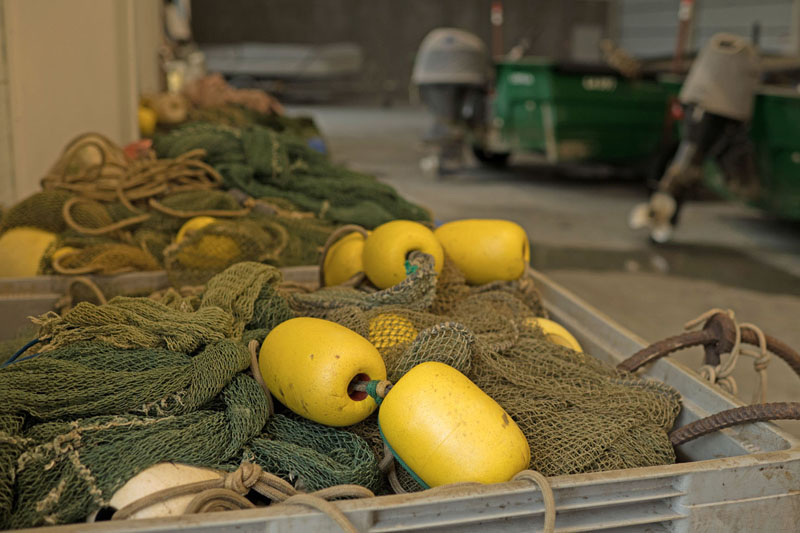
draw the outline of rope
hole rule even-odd
[[[737,323],[733,310],[725,310],[714,308],[689,321],[684,325],[684,329],[691,330],[703,324],[716,314],[723,313],[730,318],[735,328],[735,338],[734,345],[730,352],[721,355],[719,364],[714,366],[706,364],[702,366],[699,372],[702,377],[712,383],[717,384],[732,395],[738,395],[738,387],[735,379],[732,375],[740,356],[752,357],[754,361],[754,369],[757,373],[757,386],[750,403],[766,402],[767,378],[767,369],[771,356],[767,349],[766,336],[760,328],[750,323]],[[742,330],[748,330],[754,333],[758,341],[758,349],[753,349],[742,343]]]
[[[239,210],[229,210],[213,209],[188,211],[173,209],[163,205],[154,198],[148,199],[148,205],[156,210],[168,215],[179,218],[191,218],[199,216],[224,217],[242,217],[248,215],[252,210],[252,204]]]
[[[38,343],[48,339],[41,339],[37,338],[27,343],[16,352],[8,359],[0,365],[0,368],[4,368],[9,365],[13,363],[30,348]],[[26,359],[24,358],[19,361]]]
[[[54,307],[62,314],[68,311],[74,307],[74,296],[72,292],[73,287],[77,284],[82,284],[90,289],[98,302],[98,305],[103,305],[107,304],[107,299],[102,291],[94,281],[85,276],[78,276],[71,280],[64,295],[57,301]]]
[[[174,211],[155,201],[155,197],[183,191],[216,189],[222,185],[223,177],[211,166],[201,160],[207,153],[202,149],[193,149],[173,159],[156,159],[153,151],[144,159],[130,159],[119,146],[100,134],[88,133],[75,138],[67,146],[59,159],[41,182],[44,190],[61,189],[73,192],[77,196],[65,202],[62,211],[65,220],[72,229],[88,235],[102,235],[144,222],[150,218],[150,214],[144,213],[98,228],[87,228],[77,223],[71,215],[71,208],[79,202],[98,201],[108,203],[119,201],[131,212],[140,212],[133,203],[144,199],[153,208],[177,217],[198,216],[193,212]],[[94,148],[100,156],[100,162],[74,172],[70,170],[76,160],[88,148]],[[241,211],[208,210],[209,216],[243,216]]]
[[[334,520],[341,529],[347,533],[358,533],[358,530],[340,509],[332,503],[322,498],[306,494],[298,494],[287,499],[284,503],[288,505],[298,505],[312,508],[320,511],[324,513]]]
[[[76,251],[56,258],[51,258],[51,267],[59,274],[71,276],[80,276],[97,272],[102,271],[107,275],[115,275],[136,270],[129,266],[124,266],[111,270],[101,265],[95,265],[87,264],[86,266],[74,268],[69,268],[62,265],[61,261],[76,254],[80,253],[80,251]]]
[[[274,404],[270,390],[264,381],[258,363],[258,353],[260,345],[258,340],[252,339],[248,345],[248,349],[250,353],[251,359],[250,369],[253,376],[257,383],[260,385],[264,392],[267,400],[269,417],[273,416],[275,411],[274,408]]]
[[[188,514],[255,508],[254,504],[245,497],[250,490],[254,490],[271,501],[291,505],[298,505],[312,508],[323,512],[336,522],[342,530],[349,533],[358,531],[352,523],[337,506],[327,500],[343,498],[363,498],[374,497],[374,493],[368,489],[355,485],[340,485],[309,493],[300,493],[290,484],[277,476],[263,471],[258,464],[243,462],[237,470],[229,473],[218,471],[220,478],[214,480],[202,481],[165,489],[152,493],[121,508],[114,513],[112,520],[127,519],[143,509],[179,496],[197,493],[183,513]]]
[[[141,223],[149,219],[151,215],[146,213],[118,221],[99,228],[91,228],[82,226],[75,221],[71,213],[71,208],[78,203],[91,203],[95,200],[76,196],[66,201],[62,208],[62,215],[66,223],[74,230],[84,234],[97,236],[113,232],[131,226]]]
[[[278,242],[274,249],[270,252],[265,254],[259,258],[260,263],[270,260],[278,260],[280,256],[289,244],[289,234],[286,228],[282,225],[276,222],[268,221],[262,221],[262,227],[268,227],[273,230],[278,238]]]
[[[361,226],[354,224],[348,224],[340,227],[330,234],[324,245],[321,253],[321,257],[319,265],[319,286],[324,288],[325,284],[324,270],[325,260],[330,249],[335,243],[345,236],[351,233],[359,233],[366,239],[368,235],[367,230]],[[350,286],[357,286],[366,278],[363,271],[344,283]]]
[[[545,510],[543,529],[544,533],[552,533],[555,531],[556,509],[554,493],[546,477],[537,471],[531,470],[523,470],[514,476],[511,480],[516,481],[522,480],[531,482],[537,485],[542,494]]]

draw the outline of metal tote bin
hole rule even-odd
[[[723,531],[796,531],[800,513],[800,442],[767,422],[729,428],[678,447],[679,463],[671,465],[548,478],[555,494],[557,531],[639,531],[664,532]],[[458,487],[416,493],[336,502],[358,529],[375,533],[403,531],[478,532],[536,531],[542,524],[544,509],[541,492],[526,482],[519,481],[493,485]],[[55,533],[104,531],[123,532],[185,531],[190,532],[294,532],[339,530],[329,517],[318,512],[292,506],[274,505],[266,508],[159,519],[81,524],[38,529]],[[566,326],[588,352],[614,365],[645,346],[645,342],[546,277],[536,272],[532,273],[554,319]],[[683,407],[677,426],[714,413],[743,404],[737,399],[708,384],[679,363],[662,358],[647,369],[646,375],[674,386],[683,396]],[[287,280],[312,283],[318,279],[315,267],[283,268]]]
[[[76,277],[59,275],[49,275],[24,278],[0,278],[0,341],[13,339],[30,323],[27,317],[40,315],[54,310],[58,303],[70,290],[70,285],[75,282]],[[169,282],[165,271],[153,271],[151,272],[135,272],[110,276],[94,275],[85,276],[92,282],[109,298],[119,295],[135,296],[146,295],[169,286]]]

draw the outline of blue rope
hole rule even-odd
[[[44,339],[37,338],[27,343],[6,361],[0,366],[0,368],[4,368],[9,365],[13,363],[24,353],[31,347],[40,342]],[[37,353],[19,360],[22,361],[38,355]]]

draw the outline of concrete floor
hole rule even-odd
[[[374,174],[408,198],[432,209],[439,221],[463,218],[506,218],[523,225],[532,241],[532,265],[649,342],[682,332],[682,324],[712,307],[731,308],[739,320],[753,323],[796,348],[800,347],[800,225],[777,222],[752,209],[719,201],[702,201],[687,205],[673,243],[658,247],[648,244],[645,234],[630,231],[625,223],[631,206],[647,197],[643,185],[629,180],[564,177],[518,157],[507,170],[482,169],[475,164],[457,173],[438,180],[423,176],[418,163],[425,152],[420,140],[431,121],[423,110],[406,108],[305,107],[291,111],[312,114],[325,134],[334,159],[358,170]],[[774,358],[769,367],[768,401],[800,401],[800,380],[780,359]],[[735,373],[743,401],[750,402],[756,379],[750,359],[741,358]],[[701,352],[686,351],[676,357],[690,367],[700,368]],[[780,424],[800,437],[800,421]]]

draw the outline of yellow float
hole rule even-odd
[[[399,380],[385,396],[378,415],[382,436],[394,453],[423,484],[431,487],[458,482],[498,483],[507,481],[530,465],[530,449],[523,433],[502,407],[456,369],[439,362],[426,362],[414,367]]]
[[[559,324],[549,319],[529,317],[525,320],[526,324],[532,327],[538,327],[542,330],[549,341],[555,344],[572,349],[577,352],[583,352],[582,347],[571,333],[565,328]]]
[[[0,273],[0,277],[8,277],[15,278],[36,276],[39,272],[40,263],[46,251],[54,242],[56,238],[55,234],[37,228],[27,227],[15,227],[4,232],[0,237]]]
[[[383,360],[375,347],[363,337],[339,324],[316,318],[301,317],[288,320],[275,327],[267,336],[260,350],[259,369],[266,385],[277,399],[296,414],[322,424],[333,426],[345,426],[354,424],[364,419],[374,411],[377,405],[373,399],[363,392],[352,392],[350,388],[351,382],[377,380],[385,380],[386,370]]]
[[[194,242],[182,246],[179,253],[180,261],[183,266],[200,270],[220,270],[235,262],[241,256],[241,249],[235,240],[225,235],[207,234],[202,236]],[[215,217],[205,216],[198,216],[190,219],[181,227],[176,235],[175,241],[179,244],[189,235],[219,221]]]
[[[192,232],[197,231],[217,221],[216,218],[208,216],[198,216],[190,219],[181,226],[175,237],[175,242],[180,242],[184,239],[186,235]]]
[[[528,238],[524,229],[514,222],[503,220],[466,219],[447,223],[437,228],[434,232],[448,256],[463,273],[469,284],[483,284],[495,281],[503,281],[516,280],[522,276],[530,260],[530,247]]]
[[[408,254],[413,251],[417,250],[433,256],[435,261],[435,272],[441,272],[444,260],[444,252],[441,245],[431,230],[417,222],[402,220],[396,220],[378,226],[366,240],[364,245],[363,256],[364,271],[369,280],[377,287],[383,289],[391,287],[402,281],[406,278],[405,264]]]
[[[324,279],[324,285],[329,286],[338,285],[347,281],[357,274],[363,271],[363,266],[362,257],[365,239],[361,233],[357,232],[352,232],[343,237],[330,247],[323,261]]]

